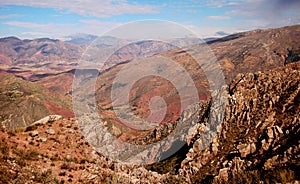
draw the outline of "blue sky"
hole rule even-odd
[[[55,0],[51,1],[33,0],[1,0],[0,5],[0,37],[11,36],[17,36],[21,38],[35,38],[40,37],[61,38],[78,33],[82,33],[100,35],[107,31],[125,23],[135,21],[149,19],[154,19],[172,21],[183,25],[192,30],[201,37],[205,37],[216,36],[218,31],[222,31],[227,33],[231,33],[260,28],[268,28],[299,24],[300,22],[300,0],[196,0],[187,0],[183,1],[175,0],[93,0],[75,0],[63,1]]]

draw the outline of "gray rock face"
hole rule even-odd
[[[261,181],[255,177],[265,178],[259,175],[262,171],[266,172],[270,172],[275,168],[279,167],[286,172],[296,173],[297,171],[290,168],[286,165],[298,162],[299,154],[290,150],[299,150],[299,136],[300,128],[299,124],[300,120],[298,115],[300,107],[296,96],[299,96],[300,88],[300,70],[295,70],[291,68],[284,69],[267,73],[245,74],[239,75],[232,83],[229,90],[228,103],[226,111],[226,115],[220,131],[213,140],[209,147],[202,150],[197,148],[202,144],[199,140],[195,141],[186,158],[181,164],[180,172],[182,176],[189,176],[191,181],[196,183],[201,182],[208,176],[214,178],[213,183],[218,183],[221,181],[231,181],[235,178],[244,177],[256,182]],[[253,171],[249,168],[260,168]],[[282,181],[271,178],[274,181]]]
[[[35,137],[39,135],[39,132],[37,131],[32,131],[32,133],[31,131],[29,135],[32,137]]]
[[[54,135],[56,132],[52,129],[50,128],[46,130],[46,133],[50,135]]]
[[[300,71],[289,68],[285,70],[274,71],[267,73],[241,74],[233,81],[228,90],[224,89],[225,99],[219,98],[227,103],[225,116],[221,116],[216,112],[220,112],[216,105],[208,104],[198,104],[185,111],[177,124],[187,122],[186,126],[177,127],[173,125],[155,127],[155,134],[149,134],[146,140],[137,140],[137,143],[150,143],[162,137],[170,131],[175,133],[180,140],[184,140],[187,145],[188,152],[184,157],[179,166],[178,172],[174,174],[158,174],[137,166],[130,170],[130,175],[123,172],[116,173],[119,176],[130,177],[132,182],[167,183],[169,177],[180,183],[204,183],[208,181],[214,183],[238,181],[244,183],[248,182],[259,183],[266,177],[273,182],[285,182],[269,175],[265,175],[261,173],[270,173],[277,176],[274,168],[281,168],[278,172],[287,173],[286,177],[290,177],[297,173],[298,166],[294,169],[288,166],[299,162],[300,141],[299,108],[300,76]],[[99,121],[99,117],[94,114],[87,114],[78,120],[81,129],[89,142],[98,152],[109,154],[111,159],[119,158],[119,161],[134,163],[134,160],[145,160],[156,161],[159,155],[166,152],[172,146],[171,142],[175,140],[170,138],[161,144],[143,149],[136,147],[126,147],[125,142],[117,142],[114,136],[109,133],[104,124]],[[117,168],[125,165],[120,163]],[[222,120],[220,124],[214,123]]]
[[[62,119],[62,116],[60,115],[50,115],[48,116],[47,116],[35,122],[31,125],[30,126],[42,124],[44,124],[55,121]]]
[[[117,139],[107,130],[108,129],[96,120],[97,116],[93,115],[83,116],[78,121],[84,134],[91,145],[95,147],[98,152],[107,156],[115,160],[132,164],[135,163],[139,164],[144,163],[154,162],[162,159],[162,154],[170,149],[175,141],[178,140],[182,142],[176,149],[180,149],[183,144],[185,144],[188,134],[187,134],[190,127],[195,125],[196,121],[191,121],[197,117],[200,112],[195,110],[199,106],[194,106],[196,107],[191,107],[190,112],[188,109],[182,119],[186,119],[186,123],[179,124],[180,127],[174,128],[169,125],[164,125],[157,127],[155,133],[148,135],[148,140],[137,140],[137,142],[142,142],[142,146],[123,142]],[[151,141],[157,140],[160,136],[156,135],[164,135],[170,131],[169,127],[173,128],[172,134],[160,142],[147,145],[143,144],[144,143]]]
[[[45,137],[41,137],[37,140],[40,142],[46,142],[47,140],[47,138]]]

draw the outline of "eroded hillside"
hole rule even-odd
[[[258,183],[262,181],[266,183],[273,183],[278,182],[282,183],[299,181],[300,125],[300,109],[299,105],[300,85],[300,64],[296,63],[270,71],[244,74],[238,75],[229,86],[228,93],[228,105],[226,109],[226,117],[217,135],[206,149],[200,149],[202,140],[203,126],[207,126],[207,114],[203,114],[202,120],[198,122],[199,128],[190,134],[190,141],[185,148],[188,152],[179,163],[173,156],[167,161],[147,166],[148,170],[143,167],[129,166],[115,163],[96,153],[84,139],[73,120],[61,120],[31,127],[24,131],[17,131],[9,132],[1,131],[1,182],[6,183],[24,181],[31,183],[42,182],[58,183],[63,181],[67,183],[77,182],[90,183],[138,183],[142,182],[149,183],[165,182],[170,183]],[[163,170],[170,170],[165,174],[158,174]],[[171,167],[176,166],[176,161],[179,166],[175,171]]]
[[[14,76],[10,74],[6,74],[0,73],[0,80],[0,119],[1,125],[9,129],[23,128],[44,117],[48,115],[54,114],[58,114],[67,117],[73,117],[72,107],[70,106],[71,102],[70,97],[64,96],[50,91],[46,88],[44,86],[21,79]]]

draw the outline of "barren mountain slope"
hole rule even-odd
[[[244,73],[261,71],[265,71],[279,67],[300,60],[300,44],[298,40],[300,39],[300,25],[276,29],[258,30],[233,35],[210,42],[208,45],[212,50],[221,66],[227,85],[239,73]],[[129,139],[126,132],[130,131],[125,129],[121,122],[116,119],[112,108],[111,93],[113,82],[118,74],[131,62],[146,62],[143,68],[137,68],[135,72],[145,72],[152,68],[160,69],[155,61],[160,56],[168,58],[182,66],[185,70],[192,78],[197,89],[200,100],[208,100],[210,95],[208,91],[211,90],[206,76],[196,60],[202,60],[210,54],[200,51],[204,47],[200,45],[192,45],[184,49],[177,48],[151,56],[144,60],[138,59],[121,63],[100,73],[98,79],[96,86],[96,98],[99,109],[99,113],[102,115],[104,120],[109,119],[108,123],[115,123],[116,132],[123,132],[122,138]],[[131,90],[129,95],[131,108],[136,115],[145,118],[150,114],[148,103],[152,96],[161,95],[165,100],[168,108],[166,113],[166,117],[161,123],[175,122],[179,116],[180,103],[178,92],[168,80],[158,77],[149,76],[148,78],[144,78],[137,81]],[[165,67],[163,71],[171,75],[175,72],[173,67]],[[213,66],[206,69],[207,73],[219,72]],[[182,73],[177,73],[173,80],[177,81],[183,77]],[[124,96],[120,96],[114,100],[128,98]],[[129,48],[123,48],[124,51],[132,49],[131,45]],[[126,86],[126,84],[119,84],[122,90],[122,85]]]
[[[1,124],[9,129],[13,129],[27,126],[40,119],[48,115],[53,114],[57,114],[61,115],[65,117],[72,117],[73,115],[71,106],[71,99],[68,97],[60,95],[50,91],[43,86],[38,84],[23,80],[14,76],[10,74],[0,74],[0,114],[0,118]]]
[[[180,152],[184,159],[178,159],[178,154],[165,161],[147,166],[150,171],[142,167],[133,167],[115,163],[94,152],[81,135],[78,127],[73,120],[62,120],[29,127],[24,131],[9,131],[1,130],[0,135],[1,139],[0,160],[0,178],[3,183],[7,183],[25,181],[29,183],[44,182],[55,183],[59,182],[72,183],[76,182],[91,183],[155,183],[159,182],[168,183],[257,183],[261,182],[268,183],[283,183],[299,181],[300,159],[300,113],[299,101],[300,89],[300,63],[295,63],[271,71],[245,74],[237,76],[230,85],[228,96],[228,105],[226,109],[226,116],[220,130],[209,146],[203,150],[200,149],[202,130],[201,125],[205,125],[209,114],[204,114],[202,121],[198,122],[199,128],[192,132],[189,144]],[[154,171],[163,172],[168,174],[160,174]]]
[[[218,59],[224,70],[224,74],[228,83],[239,73],[246,73],[251,72],[264,71],[279,67],[289,63],[300,61],[300,45],[299,41],[300,37],[300,25],[292,26],[274,29],[260,30],[256,30],[243,33],[240,33],[216,40],[209,44]]]

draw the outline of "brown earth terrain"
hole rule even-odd
[[[0,38],[0,70],[7,72],[31,81],[35,81],[46,85],[46,87],[57,92],[65,94],[69,94],[72,88],[72,74],[86,48],[86,45],[81,45],[55,40],[45,38],[32,40],[21,40],[14,37]],[[299,61],[299,27],[298,25],[274,29],[258,30],[235,34],[219,39],[207,42],[208,45],[216,56],[223,68],[225,77],[227,83],[239,73],[262,71],[278,67],[288,63]],[[164,56],[180,57],[181,60],[188,60],[188,53],[184,53],[173,50],[174,46],[166,43],[150,41],[132,43],[117,51],[105,63],[107,69],[116,64],[132,60],[132,59],[151,56],[162,52],[166,52]],[[115,38],[103,38],[98,41],[102,43],[99,48],[110,48],[114,43],[123,42]],[[56,85],[59,79],[67,81],[64,85]],[[194,44],[193,39],[187,43]]]
[[[181,114],[179,101],[192,101],[188,98],[179,98],[178,92],[170,82],[159,77],[151,76],[137,80],[130,92],[130,107],[137,116],[144,118],[149,115],[149,100],[155,96],[160,96],[166,101],[167,111],[162,123],[143,132],[118,120],[112,109],[112,99],[110,99],[112,83],[118,72],[131,62],[144,61],[146,67],[140,72],[146,72],[148,67],[155,67],[155,58],[162,56],[171,59],[184,68],[192,78],[197,90],[200,103],[198,111],[187,111],[186,116],[194,119],[194,113],[199,111],[194,130],[189,132],[188,138],[182,148],[168,159],[145,166],[130,166],[114,162],[93,150],[91,140],[85,140],[82,127],[78,126],[72,116],[71,95],[88,91],[71,91],[73,78],[78,61],[86,46],[73,44],[51,39],[22,40],[12,37],[0,39],[0,92],[1,110],[0,183],[18,183],[26,181],[28,183],[261,183],[296,183],[300,181],[299,154],[300,147],[299,132],[300,114],[299,110],[300,88],[300,44],[300,25],[275,29],[259,30],[236,34],[208,42],[209,46],[221,65],[226,83],[226,110],[220,128],[208,123],[211,110],[211,89],[202,69],[190,55],[189,49],[172,48],[152,42],[138,43],[129,45],[116,52],[108,61],[104,70],[79,70],[83,89],[90,85],[89,77],[97,75],[96,96],[96,106],[80,107],[84,109],[96,107],[109,131],[123,141],[144,145],[163,139],[176,129],[176,123],[180,123]],[[190,48],[196,58],[205,58],[205,53],[200,52],[201,45],[191,45]],[[204,135],[208,134],[211,129],[216,129],[217,133],[208,144]],[[63,115],[63,119],[59,120],[47,118],[51,114]],[[212,67],[205,71],[213,74],[217,69]],[[177,73],[173,80],[179,80],[184,76]],[[163,69],[171,75],[173,68],[167,67]],[[110,45],[104,44],[99,47],[110,47]],[[126,97],[118,96],[116,100]],[[165,150],[160,150],[162,155]]]
[[[208,45],[215,55],[221,66],[224,73],[224,78],[227,84],[239,73],[246,73],[250,72],[263,71],[283,66],[289,63],[300,61],[300,47],[299,43],[300,35],[300,25],[287,27],[277,29],[263,30],[257,30],[233,35],[220,39],[209,42]],[[169,81],[155,77],[148,77],[140,80],[134,85],[130,92],[130,102],[131,108],[136,115],[142,118],[147,117],[150,113],[148,104],[151,97],[159,95],[164,98],[167,104],[167,110],[165,118],[161,123],[168,123],[176,121],[179,117],[181,108],[178,93]],[[123,140],[130,139],[127,135],[128,131],[132,135],[135,130],[131,126],[124,125],[132,129],[125,129],[123,124],[119,120],[114,113],[111,100],[111,91],[113,82],[117,75],[128,63],[123,62],[99,74],[97,86],[96,96],[97,104],[99,108],[99,113],[103,116],[103,120],[114,124],[114,132],[123,132],[121,136]],[[209,91],[210,89],[208,81],[202,69],[194,59],[203,58],[206,53],[199,51],[202,46],[194,45],[183,49],[175,48],[169,51],[158,54],[168,58],[181,65],[192,78],[197,89],[200,100],[207,100],[210,96]],[[145,65],[139,72],[145,72],[150,68],[154,67],[158,64],[152,61],[156,60],[157,55],[149,57],[148,63],[153,62],[154,64]],[[170,74],[174,73],[173,68],[164,68],[165,72]],[[179,73],[174,77],[174,81],[177,81],[184,76]],[[215,71],[212,69],[207,69],[212,73]],[[119,100],[127,97],[119,96]],[[133,47],[129,47],[123,50],[129,50]],[[142,136],[145,136],[143,131]]]
[[[258,183],[296,183],[300,180],[299,175],[300,125],[299,97],[300,87],[300,66],[298,62],[271,71],[243,74],[237,76],[229,86],[228,101],[226,116],[220,130],[208,147],[201,149],[203,130],[202,126],[206,125],[209,114],[205,114],[197,124],[198,128],[190,134],[189,142],[180,152],[165,161],[152,164],[145,167],[129,166],[113,162],[94,151],[85,140],[73,119],[65,119],[37,124],[22,130],[9,131],[2,129],[0,134],[2,143],[0,155],[1,161],[0,179],[2,183],[16,183],[20,182],[35,183],[157,183]]]
[[[3,126],[9,129],[14,129],[18,128],[25,127],[42,118],[48,115],[53,114],[58,114],[64,117],[73,117],[72,107],[70,106],[71,102],[70,97],[60,95],[48,90],[48,89],[41,85],[15,77],[11,74],[0,74],[0,84],[1,82],[0,91],[0,121]]]

